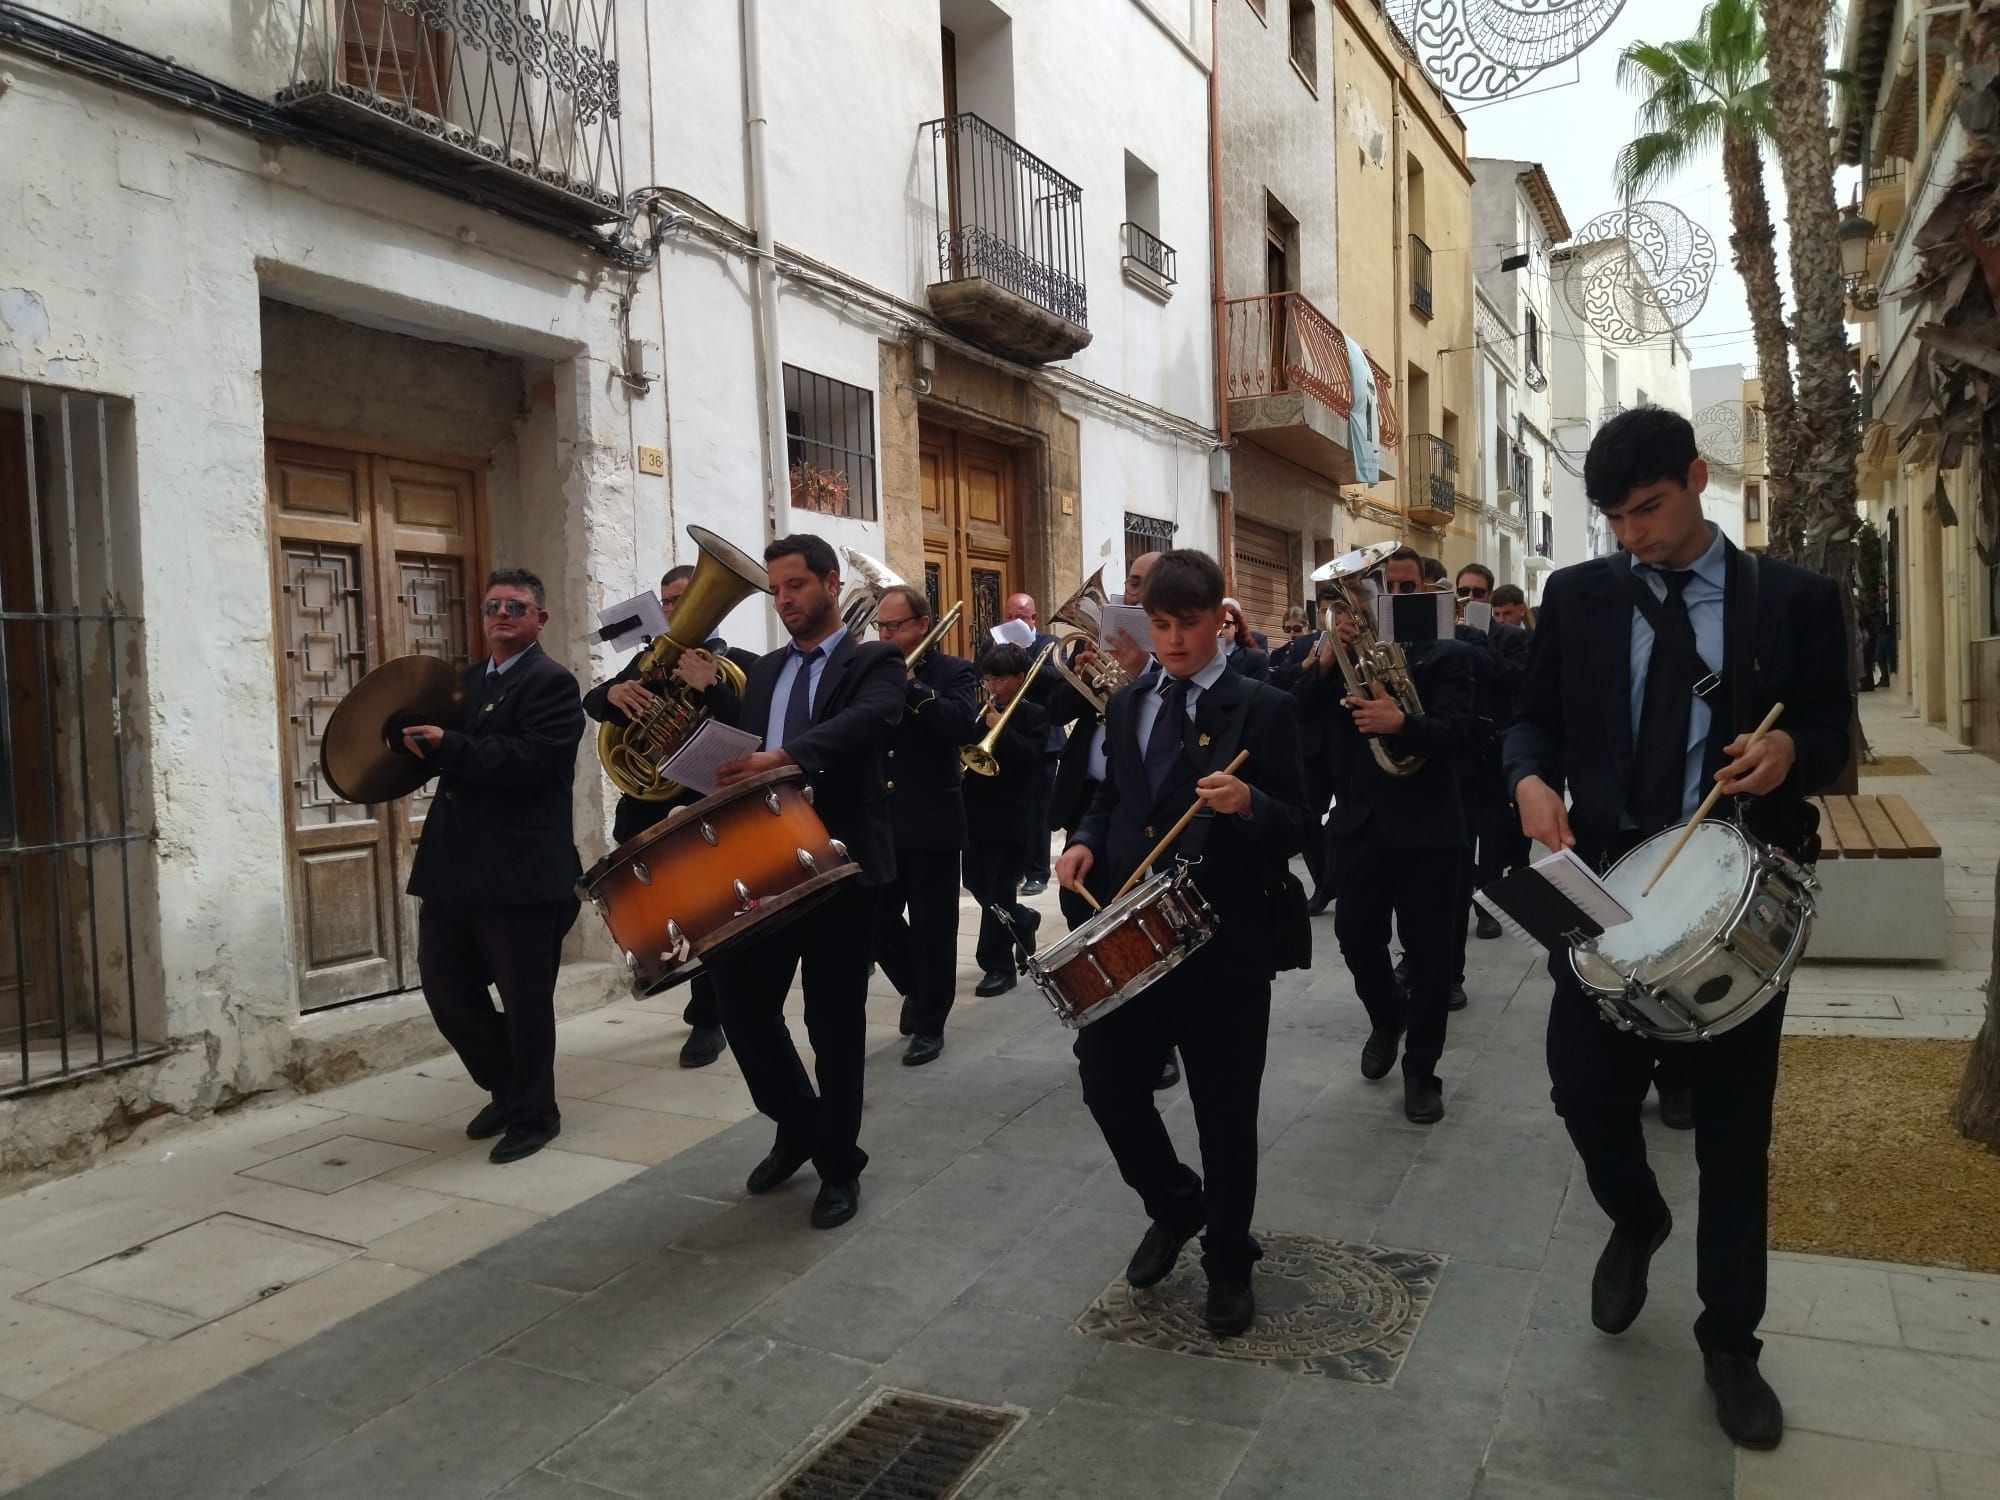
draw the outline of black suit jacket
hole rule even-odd
[[[1195,799],[1194,785],[1200,776],[1223,769],[1239,748],[1251,754],[1236,774],[1252,788],[1249,816],[1200,814],[1163,857],[1199,852],[1195,884],[1218,914],[1217,940],[1266,977],[1273,971],[1272,891],[1289,859],[1303,848],[1308,819],[1299,753],[1297,705],[1273,688],[1226,671],[1195,700],[1194,720],[1183,724],[1182,758],[1157,795],[1152,797],[1135,720],[1140,695],[1158,690],[1150,681],[1122,688],[1107,704],[1106,778],[1071,841],[1089,846],[1095,859],[1086,883],[1101,901],[1111,896]]]
[[[994,753],[1001,769],[994,778],[967,773],[963,785],[965,812],[971,844],[1028,844],[1030,795],[1036,779],[1043,774],[1048,721],[1041,707],[1025,696],[1008,720],[997,741]],[[982,715],[976,726],[981,739],[987,732]]]
[[[1458,761],[1475,728],[1475,668],[1472,648],[1455,641],[1440,641],[1408,653],[1411,676],[1424,712],[1408,717],[1402,732],[1387,739],[1386,748],[1396,756],[1421,755],[1424,764],[1411,776],[1390,776],[1376,763],[1367,738],[1354,729],[1351,711],[1341,704],[1347,685],[1337,666],[1322,676],[1315,669],[1303,675],[1295,691],[1303,718],[1323,720],[1331,738],[1335,803],[1328,827],[1337,837],[1369,837],[1395,848],[1461,847],[1467,838]]]
[[[1585,858],[1594,858],[1621,842],[1634,756],[1630,706],[1632,599],[1613,571],[1613,559],[1599,558],[1555,571],[1546,582],[1528,667],[1503,749],[1507,789],[1531,773],[1569,796],[1571,825]],[[1754,728],[1775,701],[1786,704],[1780,724],[1796,745],[1796,761],[1784,784],[1767,797],[1742,799],[1744,823],[1759,838],[1810,856],[1818,817],[1804,799],[1833,783],[1847,763],[1852,702],[1838,588],[1831,580],[1774,559],[1758,558],[1754,621],[1739,585],[1738,549],[1725,545],[1731,569],[1725,589],[1725,684],[1711,700],[1714,716],[1707,746],[1708,771],[1722,764],[1722,743]]]
[[[862,867],[861,884],[874,887],[893,880],[895,873],[893,829],[883,766],[887,736],[903,713],[906,677],[902,654],[883,641],[858,645],[850,633],[835,644],[822,670],[808,729],[783,745],[814,791],[814,806],[830,835],[842,842]],[[739,727],[763,737],[768,725],[773,693],[789,646],[762,656],[751,666],[735,721]]]
[[[1310,659],[1321,637],[1317,630],[1292,636],[1276,651],[1271,654],[1268,680],[1271,686],[1295,696],[1301,678],[1312,669]],[[1326,757],[1328,747],[1327,720],[1322,716],[1301,719],[1301,751],[1308,763]]]
[[[1228,670],[1256,681],[1268,680],[1270,673],[1270,653],[1258,647],[1239,647],[1228,656]]]
[[[573,899],[581,868],[573,840],[572,797],[577,747],[586,724],[575,677],[535,643],[506,672],[489,680],[484,658],[462,671],[467,706],[461,726],[442,725],[446,735],[427,757],[438,778],[436,794],[425,819],[407,887],[410,896],[462,905],[527,905]]]
[[[960,747],[977,738],[977,680],[971,663],[934,649],[922,660],[906,686],[903,716],[888,734],[884,760],[896,847],[937,851],[961,851],[966,845],[966,818],[961,786]]]
[[[1075,828],[1087,811],[1097,787],[1089,772],[1090,744],[1102,720],[1100,714],[1078,690],[1058,675],[1056,686],[1049,693],[1044,705],[1052,725],[1070,725],[1060,755],[1048,802],[1047,821],[1048,831]]]

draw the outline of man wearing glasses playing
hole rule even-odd
[[[473,1140],[500,1136],[489,1159],[502,1164],[532,1155],[555,1138],[561,1129],[553,1076],[556,1036],[553,998],[562,941],[580,910],[574,888],[582,869],[573,842],[571,803],[577,747],[586,723],[576,679],[539,646],[538,637],[549,618],[543,581],[526,569],[502,568],[490,574],[482,609],[488,656],[463,671],[464,719],[458,726],[416,725],[403,730],[404,745],[439,777],[406,889],[420,899],[418,957],[422,987],[436,1024],[478,1086],[493,1096],[465,1128]]]

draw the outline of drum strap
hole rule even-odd
[[[1717,693],[1727,692],[1735,725],[1754,724],[1757,718],[1751,699],[1756,679],[1755,640],[1757,601],[1756,555],[1734,548],[1733,588],[1725,602],[1725,659],[1721,671],[1707,673],[1694,684],[1695,696],[1712,705]],[[1613,575],[1658,637],[1665,626],[1661,602],[1633,570],[1630,554],[1619,552],[1610,559]]]

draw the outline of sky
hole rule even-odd
[[[1576,59],[1549,69],[1520,93],[1495,104],[1459,107],[1468,131],[1468,154],[1539,161],[1545,167],[1572,230],[1619,205],[1611,177],[1618,150],[1636,135],[1637,96],[1618,87],[1615,70],[1622,50],[1633,42],[1672,40],[1694,34],[1704,0],[1630,0],[1605,34]],[[1747,369],[1755,366],[1747,303],[1729,254],[1730,212],[1718,156],[1657,188],[1650,196],[1670,202],[1709,232],[1716,244],[1716,273],[1703,311],[1683,330],[1697,366],[1742,362]],[[1766,182],[1777,232],[1781,284],[1787,284],[1783,189],[1775,159],[1766,161]],[[1504,253],[1475,246],[1474,255]]]

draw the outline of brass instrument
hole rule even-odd
[[[1422,705],[1400,643],[1376,639],[1371,598],[1360,586],[1370,575],[1377,574],[1400,543],[1387,541],[1360,548],[1321,567],[1312,576],[1319,598],[1344,606],[1355,618],[1358,635],[1351,654],[1332,629],[1332,619],[1326,621],[1333,637],[1335,656],[1352,697],[1368,699],[1372,685],[1380,682],[1407,716],[1422,714]],[[1407,777],[1423,767],[1423,756],[1395,756],[1378,736],[1367,736],[1370,751],[1379,767],[1390,776]]]
[[[1101,648],[1101,609],[1108,601],[1102,582],[1104,567],[1100,566],[1077,592],[1056,609],[1050,620],[1051,633],[1057,637],[1053,667],[1090,705],[1101,717],[1110,696],[1129,683],[1129,676],[1113,654]],[[1080,664],[1078,660],[1088,649],[1098,652],[1091,661]]]
[[[1059,648],[1060,642],[1051,642],[1038,654],[1023,680],[1019,691],[979,743],[961,748],[961,762],[964,769],[978,775],[991,777],[999,773],[999,764],[994,753],[997,742],[1014,710],[1026,696],[1028,688],[1041,668]]]
[[[963,601],[953,605],[941,618],[936,621],[920,643],[905,656],[906,671],[913,671],[920,661],[957,622],[963,613]]]
[[[665,802],[679,795],[684,788],[661,775],[664,763],[686,743],[706,715],[698,692],[670,675],[685,651],[698,650],[735,606],[755,592],[770,592],[766,569],[737,547],[705,528],[689,525],[686,530],[700,552],[695,570],[675,609],[666,632],[650,641],[638,658],[639,679],[657,696],[654,706],[621,726],[607,721],[599,726],[597,749],[607,775],[621,792],[645,802]],[[739,695],[746,684],[743,670],[723,656],[715,659],[723,677]]]
[[[907,581],[880,561],[855,549],[843,546],[840,551],[843,562],[843,580],[851,584],[841,604],[842,622],[850,634],[858,639],[873,623],[883,597],[890,588],[910,586]]]

